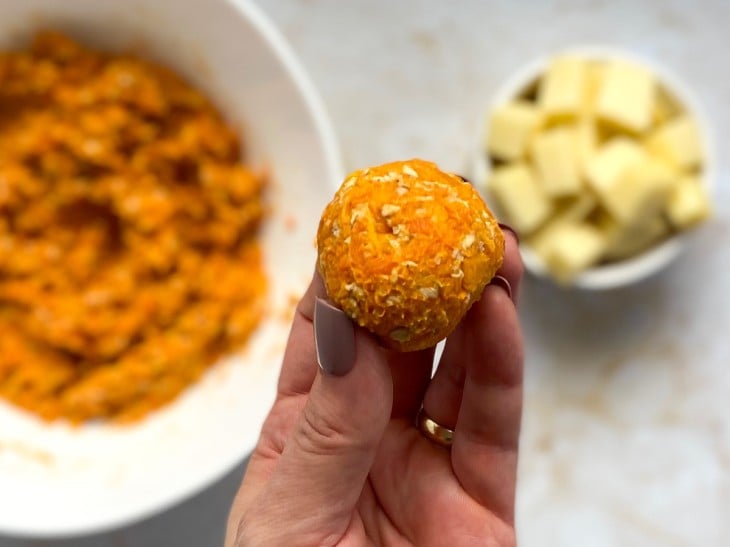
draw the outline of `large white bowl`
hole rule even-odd
[[[312,85],[284,40],[262,13],[249,0],[129,0],[109,3],[96,0],[0,0],[0,49],[23,43],[37,27],[59,28],[95,46],[115,49],[132,47],[177,69],[209,94],[232,122],[242,129],[251,164],[269,168],[274,182],[271,197],[274,209],[265,229],[264,243],[271,286],[271,314],[242,353],[225,360],[173,404],[130,427],[86,426],[74,429],[60,424],[46,424],[0,401],[0,533],[31,536],[55,536],[88,533],[119,526],[164,509],[208,485],[242,460],[255,444],[273,395],[289,325],[285,315],[292,294],[301,294],[312,274],[315,256],[313,241],[320,213],[342,175],[338,150],[331,127]]]
[[[713,189],[716,176],[715,148],[711,127],[701,103],[689,85],[666,68],[653,61],[611,46],[577,46],[536,59],[520,68],[501,85],[479,122],[472,171],[473,179],[480,189],[488,193],[485,186],[492,168],[485,147],[487,126],[485,122],[495,108],[519,96],[543,75],[554,55],[567,55],[594,60],[625,59],[646,67],[686,110],[697,120],[703,140],[704,160],[701,180],[710,193]],[[578,275],[570,284],[576,288],[595,290],[608,290],[632,284],[659,272],[679,256],[687,241],[688,234],[678,233],[641,253],[628,259],[591,268]],[[538,277],[550,278],[548,270],[541,258],[526,245],[520,245],[520,253],[527,270]]]

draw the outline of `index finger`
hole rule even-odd
[[[299,395],[308,393],[314,381],[318,368],[314,343],[313,319],[315,298],[326,298],[326,290],[322,279],[315,269],[311,283],[297,306],[283,360],[278,385],[278,394],[282,396]]]
[[[313,342],[313,315],[315,298],[326,298],[326,291],[324,283],[319,273],[315,271],[310,286],[298,304],[282,366],[278,387],[279,395],[288,396],[308,393],[315,379],[318,367]],[[434,347],[416,352],[400,353],[383,348],[384,357],[391,367],[396,394],[393,406],[394,417],[414,417],[420,407],[424,392],[429,381],[433,361]]]

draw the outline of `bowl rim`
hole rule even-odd
[[[315,131],[321,141],[324,158],[324,167],[329,179],[328,183],[334,192],[345,174],[340,147],[330,118],[323,101],[312,80],[287,40],[269,17],[253,0],[221,0],[230,5],[237,11],[239,16],[251,23],[251,27],[262,39],[280,62],[285,73],[291,78],[292,84],[300,95],[306,110],[311,116]],[[19,538],[60,539],[102,533],[132,525],[170,509],[204,490],[229,473],[238,465],[249,459],[253,445],[222,459],[203,473],[199,473],[180,480],[176,488],[169,490],[165,496],[153,497],[142,502],[132,510],[91,522],[83,526],[77,525],[29,528],[4,525],[0,533]]]
[[[287,40],[269,17],[253,0],[224,0],[233,6],[245,17],[249,19],[282,63],[288,74],[292,77],[294,85],[302,96],[305,106],[312,116],[317,132],[321,139],[327,170],[330,175],[330,181],[333,191],[338,188],[345,171],[341,149],[329,113],[325,107],[324,102],[311,77]]]
[[[606,61],[614,59],[622,59],[648,69],[696,121],[699,127],[704,155],[703,169],[700,179],[711,198],[716,182],[715,142],[713,129],[701,101],[689,84],[666,66],[652,59],[614,45],[580,44],[558,49],[527,62],[509,75],[499,86],[480,116],[476,133],[477,140],[473,156],[472,171],[478,190],[488,197],[487,181],[492,169],[491,163],[484,149],[487,133],[487,121],[495,109],[512,99],[543,73],[551,60],[559,56],[572,56],[591,60]],[[609,290],[638,282],[662,270],[680,255],[686,245],[689,232],[676,234],[664,241],[629,259],[590,268],[577,276],[566,286],[592,290]],[[541,258],[526,245],[521,244],[519,248],[526,270],[537,277],[554,282]]]

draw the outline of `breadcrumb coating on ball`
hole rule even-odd
[[[317,236],[318,267],[330,299],[358,324],[379,336],[384,345],[402,351],[413,351],[432,346],[450,334],[501,266],[504,252],[504,238],[496,220],[472,185],[455,175],[442,172],[434,163],[413,159],[359,170],[349,175],[323,212]]]

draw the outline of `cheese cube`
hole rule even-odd
[[[661,87],[657,86],[653,119],[653,124],[658,125],[663,124],[671,118],[676,116],[680,113],[681,109],[680,105],[677,102],[666,90]]]
[[[556,219],[568,222],[576,222],[585,220],[594,210],[598,204],[597,200],[593,194],[589,192],[585,192],[562,205],[558,213],[555,217]]]
[[[543,132],[535,137],[531,144],[531,155],[544,190],[550,197],[557,197],[575,195],[580,191],[582,184],[580,176],[578,150],[576,146],[576,139],[574,131],[562,127]]]
[[[502,106],[493,113],[489,121],[486,147],[490,154],[500,159],[508,161],[522,158],[525,153],[529,139],[541,124],[542,120],[541,114],[535,105],[526,101],[517,100]]]
[[[622,137],[613,139],[602,146],[588,163],[586,176],[589,185],[603,202],[612,201],[611,195],[620,178],[629,167],[645,158],[645,154],[643,150],[634,140]]]
[[[629,166],[618,178],[610,191],[604,195],[602,201],[604,206],[613,217],[625,225],[636,224],[642,217],[646,218],[655,214],[663,209],[676,177],[675,173],[663,163],[651,158],[647,157],[642,160]]]
[[[525,243],[545,261],[550,251],[550,247],[555,235],[564,224],[572,224],[584,221],[595,208],[597,204],[597,200],[591,193],[585,192],[574,199],[570,199],[567,203],[561,205],[550,220],[532,235],[525,239]]]
[[[711,215],[711,207],[708,196],[698,177],[694,176],[686,176],[679,180],[672,190],[668,200],[666,211],[667,215],[674,226],[680,229],[687,229],[696,225],[707,218]]]
[[[655,81],[649,72],[642,67],[623,61],[611,61],[606,69],[602,86],[598,97],[596,110],[598,117],[607,122],[636,133],[641,133],[650,127],[653,116],[655,96]]]
[[[529,234],[545,221],[552,211],[552,204],[542,187],[537,182],[530,169],[520,162],[512,165],[496,169],[491,176],[489,183],[489,189],[497,201],[507,221],[521,234]]]
[[[552,242],[546,258],[547,266],[558,281],[563,282],[568,282],[581,272],[594,265],[600,260],[606,245],[606,237],[598,228],[586,223],[567,224],[562,225],[552,236]]]
[[[583,59],[568,57],[558,57],[551,62],[539,85],[537,101],[540,107],[549,118],[571,116],[575,115],[582,109],[584,101],[584,91],[586,83],[586,74],[587,64]]]
[[[583,93],[583,101],[581,113],[584,116],[592,117],[595,113],[598,96],[604,79],[605,67],[605,63],[590,61],[587,63],[584,88]]]
[[[669,233],[669,226],[659,213],[642,219],[637,223],[627,227],[614,222],[606,230],[609,240],[604,256],[608,260],[620,260],[637,255],[651,247]]]
[[[647,139],[645,145],[648,151],[672,165],[681,169],[691,169],[700,165],[702,158],[702,149],[699,129],[695,121],[689,115],[683,115],[664,124],[650,135]]]
[[[574,131],[575,145],[577,156],[579,173],[581,177],[587,178],[587,173],[588,165],[598,149],[598,135],[594,121],[590,118],[586,117],[582,117],[575,126]]]
[[[526,246],[542,258],[543,261],[547,263],[547,261],[555,235],[565,223],[551,219],[542,227],[529,237],[524,239]]]

